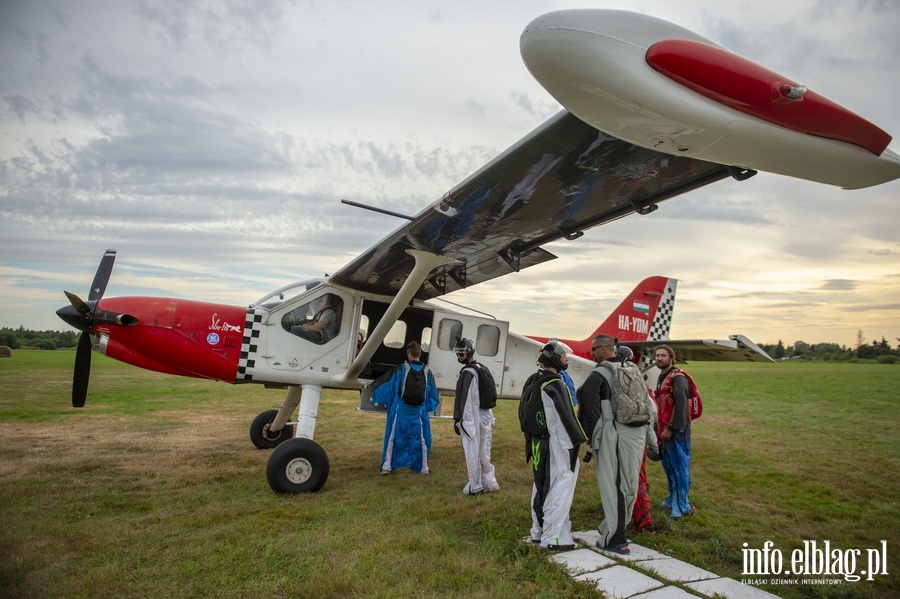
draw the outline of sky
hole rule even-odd
[[[0,9],[0,326],[67,330],[54,311],[67,303],[63,289],[85,296],[105,249],[119,251],[106,296],[152,295],[245,305],[292,281],[331,274],[404,222],[339,203],[342,198],[413,215],[561,109],[527,71],[519,55],[519,34],[532,19],[551,10],[587,7],[628,9],[673,21],[850,109],[894,135],[900,134],[900,68],[900,4],[891,0],[766,0],[740,1],[650,0],[579,2],[520,0],[513,2],[437,1],[87,0],[2,0]],[[508,320],[512,331],[577,339],[586,337],[638,281],[655,274],[680,280],[671,338],[720,338],[739,333],[759,343],[834,342],[854,347],[861,331],[865,341],[900,338],[900,181],[854,192],[763,172],[745,182],[726,181],[666,202],[650,216],[635,215],[546,247],[560,259],[453,294],[447,298]]]

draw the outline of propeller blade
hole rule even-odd
[[[93,301],[101,299],[105,292],[109,281],[116,255],[116,250],[112,249],[107,249],[101,261],[90,289],[88,300]]]
[[[72,403],[73,407],[79,408],[85,405],[90,374],[91,360],[91,341],[89,333],[83,332],[80,336],[76,352],[76,356],[74,369],[72,393]]]
[[[78,313],[85,317],[92,317],[92,313],[90,307],[82,300],[76,295],[68,291],[64,291],[64,293],[69,300],[72,306],[76,309]]]
[[[95,311],[106,290],[115,261],[116,251],[108,248],[101,260],[97,270],[86,302],[74,294],[67,291],[64,292],[71,305],[58,310],[57,315],[70,325],[82,331],[78,341],[75,360],[72,391],[72,406],[78,408],[85,406],[90,376],[92,345],[90,334],[95,323]],[[99,312],[101,320],[127,325],[136,324],[137,320],[129,315],[117,315],[101,310]]]

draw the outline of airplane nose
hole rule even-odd
[[[86,316],[81,313],[72,305],[67,305],[56,311],[57,315],[65,322],[74,328],[84,332],[90,332],[91,324],[91,320],[89,316]]]

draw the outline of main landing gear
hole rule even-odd
[[[259,414],[250,426],[250,437],[255,447],[262,449],[275,448],[267,461],[266,476],[270,487],[277,493],[294,493],[317,492],[325,485],[330,471],[330,464],[326,453],[322,447],[312,440],[314,435],[321,387],[314,385],[306,385],[302,387],[290,387],[280,410],[268,410]],[[287,422],[299,403],[299,413],[295,436],[294,427]]]
[[[311,439],[295,438],[287,441],[278,446],[272,453],[268,461],[266,469],[266,477],[270,486],[275,492],[289,493],[317,492],[322,488],[327,480],[330,469],[329,460],[323,448]]]

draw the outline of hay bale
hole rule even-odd
[[[12,349],[7,346],[0,346],[0,358],[11,358],[12,356]]]

